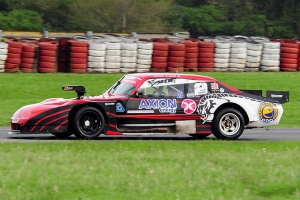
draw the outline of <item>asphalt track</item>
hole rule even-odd
[[[245,130],[241,137],[236,140],[239,141],[292,141],[290,140],[300,141],[300,129],[287,129],[271,128],[268,130],[261,128],[257,129],[250,129]],[[77,140],[75,136],[72,136],[67,139],[58,139],[54,136],[50,134],[23,134],[11,135],[6,133],[10,131],[10,127],[0,127],[0,142],[35,142],[40,141],[40,142],[63,141],[73,141]],[[193,138],[187,135],[160,135],[158,136],[101,136],[93,141],[105,141],[128,140],[176,140],[180,141],[187,140],[193,140]],[[207,138],[210,139],[216,138],[212,135]]]

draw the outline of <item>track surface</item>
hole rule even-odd
[[[257,129],[245,130],[243,134],[237,141],[281,141],[300,140],[300,129],[272,129],[268,130],[260,128],[262,129]],[[12,142],[21,141],[26,142],[43,141],[47,142],[56,141],[67,141],[78,140],[72,135],[69,139],[59,140],[54,136],[50,134],[26,134],[10,135],[6,133],[10,130],[9,127],[0,127],[0,142]],[[116,136],[101,136],[93,141],[106,141],[111,140],[109,141],[120,140],[180,140],[193,140],[191,136],[185,135],[161,135],[157,136]],[[216,138],[212,135],[208,137],[209,139]]]

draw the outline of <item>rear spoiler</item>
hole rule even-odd
[[[85,88],[84,86],[76,85],[70,85],[68,86],[62,86],[62,90],[67,91],[75,91],[77,94],[77,99],[81,99],[82,95],[83,97],[86,92]]]
[[[242,91],[251,94],[263,97],[267,99],[271,100],[275,101],[274,100],[282,104],[289,102],[289,92],[287,91],[271,91],[267,90],[266,93],[265,97],[263,95],[263,91],[261,90],[240,90]]]

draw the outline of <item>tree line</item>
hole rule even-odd
[[[183,31],[189,31],[192,37],[204,36],[229,35],[262,36],[273,38],[298,38],[300,33],[300,1],[294,0],[212,0],[50,0],[0,0],[0,30],[39,31],[43,30],[54,31],[62,31],[67,32],[76,31],[88,31],[108,33],[130,32],[145,33],[167,33]]]

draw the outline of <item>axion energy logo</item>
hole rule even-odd
[[[182,101],[181,106],[184,110],[185,113],[187,114],[191,114],[196,110],[197,106],[195,102],[193,100],[189,99],[186,99]]]

